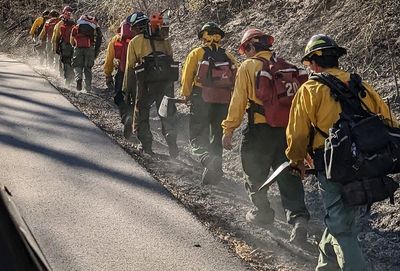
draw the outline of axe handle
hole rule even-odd
[[[185,103],[186,101],[184,99],[176,98],[168,98],[169,101],[176,103]]]
[[[309,168],[311,169],[306,169],[305,174],[306,175],[316,175],[317,173],[316,169],[314,168]]]

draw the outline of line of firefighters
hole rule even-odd
[[[39,56],[41,65],[45,61],[48,66],[59,69],[60,73],[65,79],[66,86],[72,84],[75,78],[77,90],[84,92],[91,91],[92,79],[92,69],[95,60],[99,53],[102,40],[102,34],[96,18],[88,15],[83,15],[75,22],[72,15],[74,10],[69,6],[65,6],[61,14],[57,10],[44,11],[41,16],[36,19],[31,27],[30,34],[35,43],[34,47]],[[84,80],[84,89],[83,86],[83,78]]]
[[[178,63],[173,60],[173,50],[168,36],[169,24],[169,13],[165,11],[149,17],[141,12],[135,12],[122,21],[118,32],[108,44],[104,68],[107,87],[115,90],[115,102],[119,108],[125,136],[147,154],[153,154],[149,117],[150,108],[155,103],[158,111],[162,106],[168,113],[160,115],[162,131],[168,145],[170,156],[175,159],[178,155],[175,102],[185,102],[190,108],[189,132],[192,155],[203,165],[202,184],[217,184],[223,176],[222,158],[223,148],[231,150],[234,130],[240,126],[247,111],[248,121],[244,130],[240,151],[243,169],[247,176],[245,187],[254,206],[246,215],[247,221],[263,226],[273,224],[275,214],[269,203],[266,189],[258,190],[268,176],[271,168],[275,170],[288,159],[293,171],[285,171],[276,178],[288,223],[294,226],[289,241],[302,247],[307,241],[307,226],[310,216],[305,204],[302,180],[307,165],[311,165],[309,154],[313,155],[326,213],[325,223],[326,227],[319,246],[320,254],[316,270],[366,270],[367,266],[358,243],[355,223],[356,211],[362,204],[348,205],[343,198],[343,184],[329,181],[324,166],[316,167],[324,162],[324,155],[319,155],[324,148],[325,136],[338,119],[343,107],[331,94],[332,87],[316,79],[310,79],[306,71],[276,56],[272,48],[275,38],[258,29],[249,29],[243,35],[238,52],[247,58],[240,65],[232,54],[222,48],[221,41],[226,34],[217,24],[210,22],[204,24],[197,35],[202,45],[190,51],[183,66],[179,99],[174,98],[174,83],[179,77]],[[61,54],[65,80],[71,81],[71,65],[74,69],[78,91],[82,88],[82,70],[85,74],[85,89],[90,91],[91,79],[91,68],[100,48],[101,34],[95,17],[83,16],[75,23],[72,19],[72,8],[65,7],[60,18],[52,10],[39,35],[40,40],[47,41],[45,50],[49,64],[53,64],[54,52]],[[340,69],[338,59],[347,52],[328,36],[320,34],[310,38],[301,61],[312,72],[332,76],[347,84],[352,80],[350,74]],[[359,83],[363,91],[362,102],[370,111],[380,115],[393,126],[397,124],[386,105],[374,89],[366,83]],[[34,36],[41,22],[35,22],[30,33]],[[58,21],[51,36],[49,30],[54,21]]]

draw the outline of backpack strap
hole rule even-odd
[[[364,87],[360,76],[356,74],[351,74],[349,84],[348,86],[336,77],[330,74],[326,73],[314,73],[308,78],[317,81],[329,87],[330,88],[332,97],[337,101],[339,101],[341,105],[343,113],[348,115],[350,114],[369,115],[373,114],[366,104],[361,99],[366,96],[366,92]]]
[[[207,46],[202,47],[205,52],[203,59],[208,61],[210,58],[214,61],[213,62],[227,61],[231,63],[231,61],[227,55],[225,49],[224,49],[220,47],[217,48],[214,44],[213,49],[212,49]],[[218,55],[224,55],[226,59],[222,60],[218,59],[219,58]]]
[[[258,60],[262,62],[263,64],[263,66],[261,70],[265,71],[269,73],[271,73],[270,65],[271,61],[266,59],[262,57],[252,57],[252,59]],[[258,89],[259,85],[259,79],[257,76],[256,80],[255,85],[256,83],[256,89]]]
[[[356,74],[351,74],[349,84],[348,86],[336,77],[327,73],[312,73],[309,79],[314,80],[323,84],[329,87],[331,92],[332,97],[336,100],[340,102],[342,110],[341,115],[350,119],[350,116],[355,114],[364,115],[369,115],[373,114],[362,100],[361,97],[365,97],[366,93],[360,76]],[[313,125],[314,130],[318,132],[327,139],[329,135],[323,131],[315,125]]]
[[[154,61],[157,69],[159,69],[158,57],[155,49],[154,38],[153,40],[150,36],[149,41],[150,39],[150,44],[152,49],[152,53],[154,57]]]
[[[262,70],[270,71],[270,66],[269,68],[271,61],[266,59],[267,58],[259,57],[253,57],[250,59],[253,59],[261,61],[263,64]]]
[[[249,126],[250,128],[254,127],[255,121],[255,116],[254,118],[255,113],[262,114],[260,115],[265,115],[265,112],[264,107],[251,100],[249,100],[249,108],[246,110],[248,114],[248,120]],[[270,61],[262,57],[253,57],[251,58],[262,62],[263,64],[262,70],[264,70],[268,72],[270,72]],[[259,78],[256,78],[256,89],[258,88],[259,84]]]
[[[248,120],[249,126],[250,128],[254,127],[255,121],[255,116],[254,118],[255,113],[257,113],[263,115],[264,115],[265,112],[263,106],[258,104],[251,100],[249,100],[249,107],[246,111],[248,114]]]

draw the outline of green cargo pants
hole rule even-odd
[[[272,127],[267,124],[254,124],[244,130],[241,149],[241,157],[243,169],[248,177],[245,184],[246,189],[251,201],[261,214],[268,216],[274,215],[274,211],[271,209],[266,189],[258,191],[259,187],[266,181],[271,167],[274,171],[284,162],[288,160],[285,155],[286,143],[285,128],[276,128]],[[282,206],[285,211],[287,220],[289,224],[293,224],[295,219],[299,217],[303,217],[309,220],[309,213],[305,205],[304,196],[304,189],[300,178],[291,174],[287,170],[277,177],[277,182],[281,197]]]
[[[151,150],[153,138],[150,128],[149,118],[151,105],[155,102],[156,104],[157,113],[164,95],[170,97],[174,97],[173,82],[166,82],[144,83],[139,81],[137,84],[137,90],[136,103],[134,115],[134,128],[144,150]],[[166,140],[168,145],[176,144],[177,135],[176,126],[176,108],[174,104],[170,104],[171,107],[168,115],[166,118],[159,116],[162,124],[162,133]]]
[[[191,105],[191,109],[189,123],[189,133],[192,155],[195,160],[202,163],[206,166],[204,162],[208,156],[213,156],[222,157],[223,150],[222,143],[222,137],[223,133],[221,125],[222,121],[226,118],[229,104],[213,104],[204,102],[200,88],[194,86],[190,99]]]
[[[94,66],[95,56],[95,50],[94,45],[93,47],[87,48],[74,48],[73,56],[72,61],[72,66],[74,70],[75,76],[75,81],[82,80],[83,78],[83,73],[85,78],[84,83],[85,89],[89,91],[91,90],[92,78],[92,67]]]
[[[72,59],[74,50],[70,43],[68,42],[63,41],[60,45],[60,61],[62,65],[63,75],[67,83],[71,83],[74,78],[74,72],[72,68]]]
[[[341,197],[341,185],[328,181],[324,173],[318,173],[318,180],[324,206],[326,213],[325,220],[326,228],[321,239],[319,246],[320,254],[316,271],[331,271],[335,270],[352,271],[362,271],[367,270],[366,264],[363,257],[362,252],[357,240],[357,231],[355,223],[355,219],[360,207],[351,207],[345,206]]]

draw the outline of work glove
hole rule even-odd
[[[305,176],[306,170],[307,169],[305,164],[304,161],[300,161],[296,162],[291,161],[290,163],[289,172],[293,175],[298,176],[303,180]]]
[[[106,85],[108,89],[113,90],[114,88],[114,81],[112,76],[106,76]]]
[[[224,149],[229,150],[231,150],[233,147],[232,141],[233,133],[227,133],[223,135],[222,140],[222,144],[224,148]]]
[[[180,96],[179,99],[183,101],[179,103],[182,103],[188,106],[191,106],[190,97],[191,96]]]

